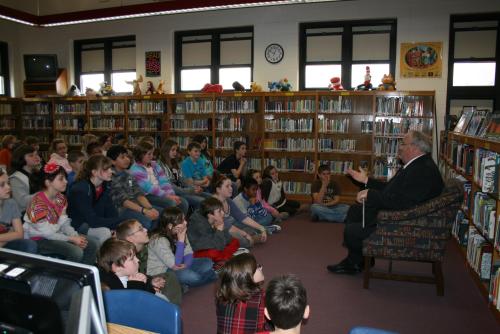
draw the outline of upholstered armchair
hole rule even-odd
[[[376,231],[365,240],[363,246],[363,253],[365,262],[363,286],[366,290],[369,286],[369,278],[400,280],[436,284],[437,288],[437,294],[441,296],[444,294],[444,284],[441,264],[443,259],[447,242],[450,237],[453,221],[461,204],[463,196],[463,183],[455,179],[450,179],[446,183],[442,194],[413,208],[400,211],[379,211],[377,218],[378,222]],[[432,262],[432,276],[415,276],[392,273],[392,260],[403,261]],[[388,272],[372,271],[371,264],[373,258],[390,259]]]

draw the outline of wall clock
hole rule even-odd
[[[269,45],[268,45],[265,50],[265,57],[268,62],[274,64],[278,63],[283,59],[284,55],[284,51],[282,46],[278,44],[274,43]]]

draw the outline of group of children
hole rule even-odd
[[[179,305],[184,292],[191,287],[200,286],[219,279],[217,298],[218,319],[225,314],[224,308],[241,307],[254,294],[257,309],[240,315],[249,321],[235,321],[233,325],[217,325],[220,333],[231,333],[243,323],[244,332],[264,331],[264,294],[262,290],[262,276],[249,285],[241,286],[242,291],[231,291],[240,283],[238,276],[249,272],[253,275],[259,270],[248,250],[253,245],[266,242],[268,235],[281,230],[280,223],[298,210],[300,203],[287,199],[276,169],[271,166],[264,170],[263,177],[259,171],[246,169],[245,143],[235,142],[235,152],[214,171],[208,151],[206,138],[197,138],[187,146],[187,156],[180,162],[178,155],[180,145],[168,139],[157,153],[149,137],[142,140],[131,150],[124,145],[112,144],[111,137],[96,138],[85,134],[86,148],[81,151],[68,151],[68,145],[58,138],[52,142],[50,159],[46,162],[38,155],[39,146],[35,138],[19,143],[12,135],[3,140],[0,163],[8,168],[0,168],[0,247],[62,258],[67,260],[98,265],[104,289],[130,288],[146,290]]]

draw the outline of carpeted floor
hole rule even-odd
[[[333,333],[348,333],[352,327],[362,325],[380,328],[406,334],[415,333],[478,333],[491,334],[500,332],[500,325],[489,310],[487,304],[466,269],[460,251],[450,242],[443,268],[445,280],[445,297],[438,297],[434,285],[378,280],[371,280],[369,290],[362,289],[362,275],[351,276],[333,275],[326,271],[326,265],[339,262],[346,256],[346,250],[341,246],[343,229],[343,224],[311,223],[307,214],[303,213],[284,222],[282,233],[270,236],[267,243],[256,247],[252,251],[259,263],[263,265],[266,280],[283,273],[294,273],[300,277],[307,289],[311,313],[309,321],[303,326],[302,333],[320,334]],[[184,334],[196,334],[215,333],[216,324],[213,294],[215,286],[211,285],[200,288],[192,289],[185,295],[182,307]],[[398,262],[393,265],[393,271],[430,272],[430,264],[413,264]],[[387,262],[377,261],[376,267],[386,268]]]

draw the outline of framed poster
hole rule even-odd
[[[401,43],[400,60],[400,76],[403,78],[438,78],[442,76],[442,42],[420,42],[416,43]]]
[[[159,77],[161,74],[161,52],[159,51],[149,51],[145,52],[145,61],[146,77]]]

